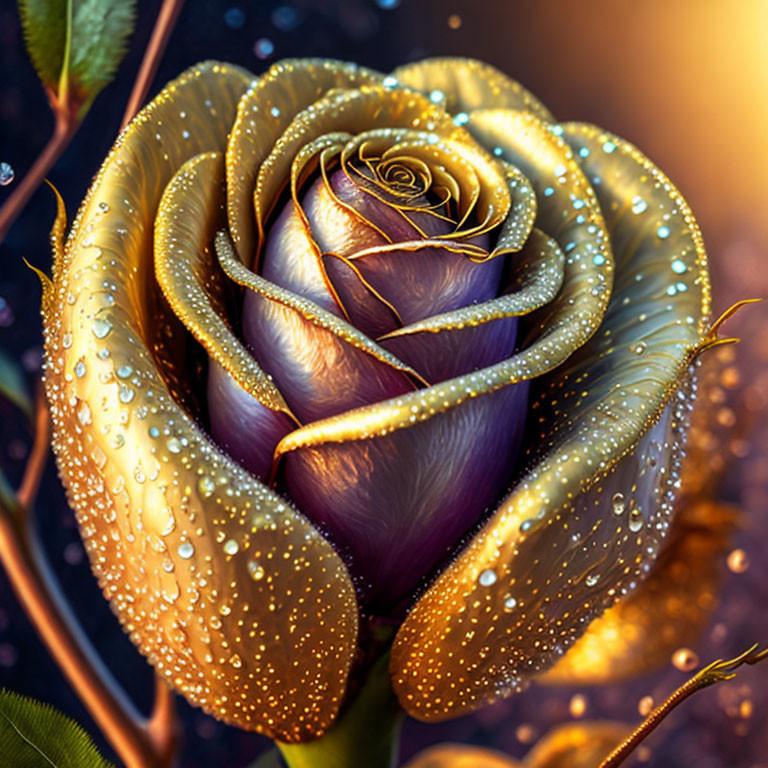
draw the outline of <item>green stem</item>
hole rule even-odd
[[[319,739],[311,742],[291,744],[277,743],[288,768],[392,768],[397,762],[400,731],[404,715],[390,686],[388,670],[389,653],[385,653],[374,665],[362,689],[331,730]]]

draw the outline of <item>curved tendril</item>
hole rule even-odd
[[[661,704],[653,710],[643,722],[600,764],[597,768],[616,768],[627,759],[652,731],[656,729],[672,710],[696,692],[719,682],[729,680],[735,677],[735,671],[744,664],[755,665],[768,658],[768,647],[760,651],[757,643],[732,660],[716,660],[701,670],[675,691]]]

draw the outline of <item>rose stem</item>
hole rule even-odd
[[[701,670],[671,694],[664,702],[654,709],[642,723],[600,764],[597,768],[617,768],[629,757],[640,744],[667,716],[675,708],[694,693],[718,682],[732,679],[735,675],[735,670],[743,664],[756,664],[768,657],[768,649],[759,652],[756,644],[736,658],[728,661],[718,660]]]
[[[129,123],[144,102],[173,29],[185,0],[164,0],[156,21],[150,40],[148,44],[125,111],[121,126],[121,130]]]
[[[128,768],[168,768],[172,763],[176,745],[176,725],[172,695],[165,682],[156,677],[156,696],[152,714],[149,719],[143,717],[124,693],[99,657],[71,612],[48,566],[33,525],[32,505],[46,463],[50,435],[49,416],[42,390],[37,403],[35,440],[20,488],[16,496],[17,509],[0,511],[0,556],[17,598],[61,669],[118,755]]]
[[[53,134],[33,165],[13,192],[0,209],[0,243],[2,242],[11,226],[50,170],[71,141],[79,126],[79,121],[67,111],[54,108],[56,122]]]

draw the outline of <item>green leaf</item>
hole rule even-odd
[[[66,43],[66,23],[62,23],[67,14],[67,0],[19,0],[19,8],[27,50],[40,79],[47,88],[57,89]]]
[[[135,0],[18,0],[27,49],[37,72],[45,87],[55,95],[59,106],[74,105],[82,116],[101,89],[111,81],[127,49],[127,43],[134,26]]]
[[[0,349],[0,395],[19,407],[30,420],[33,412],[32,402],[29,395],[24,375],[20,366]]]
[[[73,720],[47,705],[2,689],[0,693],[0,753],[2,764],[19,768],[115,768],[102,758],[88,734]]]

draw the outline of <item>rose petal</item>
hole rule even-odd
[[[157,364],[164,344],[181,345],[188,335],[161,313],[152,265],[153,220],[164,189],[184,163],[197,154],[224,150],[238,100],[254,76],[226,64],[210,62],[194,67],[172,82],[124,131],[102,167],[74,225],[64,254],[56,257],[54,299],[46,304],[46,385],[54,428],[53,446],[95,571],[121,622],[161,676],[192,701],[223,721],[288,742],[320,736],[333,723],[343,698],[356,647],[357,613],[353,588],[340,558],[307,519],[219,450],[176,400],[178,391],[190,387],[183,368],[169,374]]]
[[[397,357],[415,368],[431,383],[436,383],[495,364],[511,356],[515,348],[518,321],[516,317],[496,319],[473,327],[400,335],[381,340],[381,345],[394,353]]]
[[[216,442],[224,448],[231,457],[253,474],[262,479],[266,478],[271,468],[274,449],[282,437],[296,425],[285,413],[269,409],[248,393],[215,361],[211,361],[208,374],[207,391],[208,408],[211,433]]]
[[[449,113],[468,112],[475,109],[501,108],[527,111],[546,121],[553,119],[546,107],[528,90],[502,72],[486,63],[474,59],[458,57],[434,57],[404,65],[392,71],[392,76],[401,84],[418,90],[436,99]]]
[[[318,255],[310,237],[293,202],[289,202],[272,225],[267,238],[261,269],[261,274],[268,280],[312,301],[333,314],[342,316],[341,310],[329,291]],[[311,191],[305,196],[304,205],[312,206],[312,195]]]
[[[354,226],[346,220],[343,224],[318,217],[312,221],[312,229],[324,250],[331,250],[343,256],[354,257],[354,264],[366,281],[383,297],[394,305],[402,321],[406,325],[432,315],[453,310],[474,302],[486,301],[497,295],[504,259],[492,259],[483,263],[472,262],[468,257],[445,248],[429,247],[388,250],[360,257],[356,253],[385,246],[374,230],[364,230],[343,242],[340,230]],[[400,214],[353,183],[339,170],[330,181],[338,198],[359,212],[386,234],[393,243],[406,241],[417,242],[424,238],[446,234],[452,230],[449,223],[432,216],[424,216],[418,221],[423,235]],[[486,233],[468,241],[487,250],[489,237]],[[343,247],[332,246],[341,240]]]
[[[221,266],[230,279],[247,289],[243,307],[243,335],[266,372],[274,377],[293,412],[303,421],[312,421],[415,389],[413,380],[420,378],[415,371],[345,321],[316,304],[274,284],[247,269],[238,259],[226,234],[222,232],[216,237],[216,248]]]
[[[350,344],[331,331],[317,326],[294,310],[249,291],[246,295],[243,307],[243,334],[260,364],[275,380],[288,405],[302,422],[311,422],[364,405],[380,401],[414,389],[414,385],[405,373],[397,370]]]
[[[562,187],[573,179],[574,154],[589,177],[601,179],[596,189],[615,248],[617,281],[602,326],[567,362],[539,381],[535,404],[537,447],[528,472],[462,554],[442,574],[410,612],[394,641],[391,669],[398,699],[410,714],[424,720],[440,720],[464,714],[513,692],[517,683],[553,664],[591,621],[648,572],[668,526],[690,393],[686,383],[690,362],[702,343],[710,301],[706,257],[698,228],[688,206],[666,177],[632,146],[591,126],[568,126],[576,154],[559,139]],[[536,188],[551,184],[544,172],[558,139],[527,114],[500,111],[481,114],[478,127],[488,140],[511,149],[520,143],[529,147],[529,177]],[[586,271],[611,256],[576,244],[570,252],[561,297],[579,302],[595,295],[587,285],[575,297],[572,291],[573,267]],[[619,523],[611,501],[615,493],[624,493],[627,519]],[[634,495],[644,517],[629,524],[630,500]],[[632,212],[627,204],[635,195],[646,204]],[[546,326],[563,329],[562,321],[550,313]],[[591,197],[584,188],[575,197],[587,206]],[[539,218],[556,214],[544,202]],[[570,320],[578,328],[579,313]]]
[[[409,592],[455,547],[457,541],[509,484],[522,437],[527,401],[528,383],[521,383],[482,398],[467,400],[462,406],[391,434],[339,443],[329,442],[288,452],[285,459],[285,478],[290,494],[310,518],[327,530],[341,552],[345,553],[365,601],[377,603],[377,610],[386,610]]]

